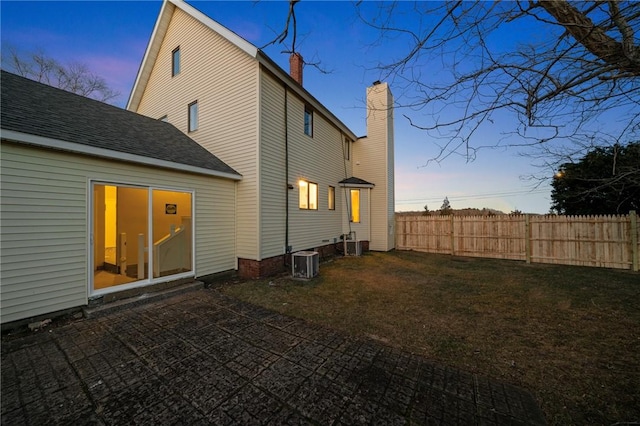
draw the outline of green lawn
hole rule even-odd
[[[355,336],[366,336],[439,362],[509,382],[531,390],[537,396],[550,424],[612,424],[618,422],[640,421],[640,274],[625,271],[550,265],[533,265],[512,261],[455,257],[414,252],[397,251],[388,253],[369,253],[362,257],[340,258],[320,265],[320,277],[307,282],[293,280],[287,277],[256,281],[246,281],[224,286],[221,291],[246,301],[348,333]]]

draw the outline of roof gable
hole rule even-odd
[[[163,41],[168,30],[172,17],[178,8],[207,27],[260,63],[260,64],[316,110],[329,119],[333,124],[350,138],[354,140],[358,137],[329,110],[304,88],[289,76],[289,74],[278,65],[262,51],[248,41],[204,14],[183,0],[164,0],[157,20],[134,83],[126,108],[133,111],[137,111],[150,77]]]
[[[134,83],[126,108],[130,110],[137,110],[140,101],[152,70],[162,43],[168,30],[171,19],[177,8],[181,10],[215,32],[228,41],[246,53],[252,58],[256,58],[258,51],[256,47],[244,39],[227,28],[218,23],[182,0],[164,0],[163,4],[161,9]]]
[[[171,124],[157,120],[113,106],[2,71],[1,76],[1,117],[2,137],[20,142],[33,141],[44,141],[40,145],[105,156],[142,162],[165,167],[181,168],[196,172],[200,171],[237,179],[241,176],[234,170]]]

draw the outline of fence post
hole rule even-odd
[[[454,243],[455,245],[454,226],[454,215],[452,211],[451,213],[450,218],[450,234],[451,252],[451,256],[455,255],[455,250]]]
[[[530,215],[526,213],[525,218],[525,259],[527,264],[531,263],[531,232]]]
[[[639,269],[639,264],[640,262],[638,250],[638,230],[637,215],[635,210],[631,210],[629,214],[630,218],[631,238],[632,251],[631,249],[632,257],[632,270],[637,272]]]

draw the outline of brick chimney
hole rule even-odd
[[[301,55],[297,52],[293,52],[290,56],[290,76],[297,82],[302,86],[303,80],[303,59]]]

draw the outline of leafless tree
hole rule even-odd
[[[385,2],[374,8],[367,2],[358,3],[358,12],[365,23],[379,31],[381,44],[390,39],[405,41],[405,48],[393,60],[376,65],[382,78],[393,82],[397,105],[412,125],[427,132],[438,143],[440,150],[434,160],[440,161],[453,154],[461,154],[472,160],[482,147],[527,147],[526,152],[552,167],[579,157],[595,146],[637,141],[640,128],[640,1],[600,1],[570,2],[562,0],[521,0],[516,2],[452,1],[440,3],[426,2]],[[496,140],[486,141],[480,137],[483,129],[494,125],[509,129]],[[609,123],[604,132],[601,123]]]
[[[277,44],[290,45],[281,53],[288,53],[290,54],[299,53],[297,44],[298,34],[298,28],[295,7],[301,0],[288,0],[289,6],[284,28],[270,41],[259,48],[263,49],[271,45]],[[321,61],[314,56],[314,60],[303,59],[303,64],[306,66],[311,66],[315,68],[320,72],[324,74],[328,74],[332,71],[322,66]]]
[[[94,73],[84,64],[76,62],[64,65],[40,51],[25,55],[21,54],[14,48],[9,48],[3,53],[2,62],[2,67],[8,71],[13,72],[24,77],[87,97],[106,102],[113,100],[121,94],[111,89],[102,77]]]

